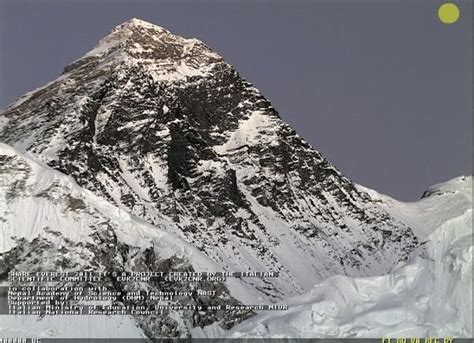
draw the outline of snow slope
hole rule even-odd
[[[419,201],[413,202],[402,202],[362,186],[356,185],[360,190],[367,193],[394,217],[409,225],[421,241],[431,234],[433,230],[441,225],[447,220],[462,215],[466,209],[472,207],[472,176],[460,176],[447,182],[431,186],[423,195]]]
[[[419,202],[403,203],[364,188],[376,199],[380,200],[393,215],[411,224],[422,240],[427,241],[409,262],[397,268],[387,275],[374,277],[354,278],[343,276],[335,276],[315,285],[311,291],[283,302],[289,305],[289,311],[263,313],[239,325],[232,330],[228,337],[415,337],[472,337],[472,235],[472,177],[463,176],[432,187]]]
[[[461,177],[431,188],[419,202],[403,203],[368,189],[363,190],[368,193],[395,217],[410,223],[424,243],[408,263],[399,266],[389,274],[375,277],[353,278],[340,275],[331,277],[315,285],[310,292],[282,301],[290,307],[288,311],[266,311],[242,323],[227,334],[217,325],[191,329],[192,337],[318,337],[445,336],[472,337],[472,177]],[[107,217],[111,219],[113,229],[118,239],[129,245],[143,248],[153,245],[162,258],[175,254],[187,257],[197,270],[221,270],[212,261],[192,246],[162,229],[148,224],[78,186],[72,179],[17,152],[9,146],[0,143],[2,183],[0,189],[1,219],[0,252],[12,250],[20,237],[32,242],[36,237],[52,237],[51,233],[60,232],[62,238],[54,241],[57,249],[66,241],[94,243],[92,237],[97,224]],[[110,333],[119,338],[144,337],[143,332],[132,317],[126,316],[99,317],[69,316],[38,318],[34,316],[0,316],[0,332],[9,336],[68,337],[110,337]],[[257,303],[262,300],[255,292],[232,279],[229,286],[232,294],[245,303]],[[18,269],[31,270],[32,266],[20,261]],[[78,257],[78,251],[70,250],[68,255]],[[75,199],[76,206],[71,206],[71,201],[66,199]],[[87,265],[87,257],[78,262]],[[76,322],[74,328],[70,324],[71,318]]]
[[[42,164],[16,151],[8,145],[0,143],[0,274],[2,278],[11,270],[32,272],[39,271],[101,271],[116,268],[127,271],[144,271],[143,257],[152,251],[154,262],[171,261],[176,258],[184,261],[194,270],[204,272],[223,272],[221,268],[197,249],[182,239],[164,230],[174,224],[163,219],[161,225],[153,226],[80,187],[73,179]],[[133,338],[145,337],[143,320],[127,316],[48,316],[41,318],[34,316],[18,316],[0,315],[0,334],[10,337],[24,337]],[[249,303],[259,303],[258,294],[235,278],[229,278],[225,286],[231,290],[233,297],[241,297],[241,301]],[[177,318],[178,325],[186,326],[183,313],[171,313],[170,318]],[[223,331],[215,324],[213,331]],[[120,256],[127,250],[128,256]],[[104,251],[111,256],[103,256]]]

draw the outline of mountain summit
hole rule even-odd
[[[91,51],[68,66],[60,77],[14,102],[0,115],[0,140],[46,165],[71,177],[82,187],[137,218],[183,239],[227,271],[276,271],[280,277],[269,279],[249,279],[246,283],[266,301],[275,301],[307,291],[316,282],[332,275],[367,276],[384,274],[410,254],[417,245],[417,240],[411,229],[393,217],[364,191],[358,188],[284,122],[268,100],[251,84],[241,78],[235,69],[199,40],[182,38],[162,28],[137,19],[132,19],[118,26]]]
[[[147,66],[150,76],[157,80],[163,79],[174,80],[183,79],[189,76],[203,76],[207,65],[222,61],[221,57],[208,48],[204,43],[195,39],[186,39],[176,35],[163,28],[141,20],[133,18],[120,25],[116,26],[108,35],[101,39],[96,47],[66,69],[68,71],[81,65],[95,61],[100,58],[104,64],[117,63],[126,63],[130,66],[138,64]]]

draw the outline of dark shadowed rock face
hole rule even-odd
[[[222,267],[230,271],[240,270],[279,271],[280,277],[272,281],[248,280],[269,300],[304,291],[319,279],[339,273],[353,276],[385,273],[413,250],[417,242],[410,228],[392,218],[366,194],[360,191],[318,152],[295,133],[257,89],[241,78],[234,68],[200,41],[178,37],[157,26],[134,19],[117,27],[90,52],[70,65],[58,79],[38,90],[31,92],[8,107],[0,118],[0,140],[31,154],[51,167],[73,177],[78,184],[154,225],[164,218],[173,220],[176,225],[169,229],[197,247]]]

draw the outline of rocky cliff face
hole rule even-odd
[[[414,249],[418,242],[410,228],[393,218],[362,190],[358,189],[318,152],[296,134],[258,90],[241,78],[235,69],[199,40],[178,37],[163,28],[135,19],[118,26],[91,51],[67,67],[59,78],[39,89],[27,94],[9,106],[0,116],[0,140],[71,177],[81,186],[152,225],[169,224],[165,229],[194,246],[226,271],[278,271],[281,277],[273,280],[255,279],[246,282],[271,302],[307,290],[317,281],[332,275],[365,276],[385,273]]]

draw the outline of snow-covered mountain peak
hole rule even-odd
[[[466,176],[464,175],[452,179],[446,182],[434,185],[428,188],[429,189],[423,193],[423,198],[430,197],[436,195],[443,195],[456,193],[461,194],[472,200],[472,176],[470,175]]]
[[[421,241],[426,240],[432,233],[434,228],[438,227],[450,218],[454,218],[460,216],[464,213],[472,208],[472,176],[459,176],[445,182],[433,185],[426,190],[420,200],[413,202],[403,202],[365,187],[358,185],[356,187],[366,193],[383,207],[393,216],[403,222],[409,224]]]
[[[164,29],[164,28],[144,20],[134,17],[132,18],[117,26],[116,26],[114,30],[116,30],[120,29],[124,27],[137,27],[154,29],[168,31]]]
[[[143,65],[158,76],[173,74],[172,77],[165,77],[165,79],[174,80],[189,76],[202,75],[210,65],[224,60],[201,41],[193,38],[189,39],[176,35],[161,27],[136,18],[133,18],[113,28],[109,34],[102,38],[94,48],[66,69],[66,71],[71,71],[77,67],[93,61],[108,64],[124,63],[129,66]]]

